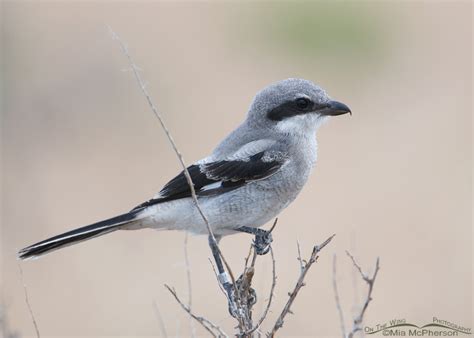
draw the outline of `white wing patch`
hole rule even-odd
[[[205,186],[201,188],[201,191],[206,191],[219,188],[220,186],[221,188],[222,182],[216,182]]]
[[[244,145],[232,154],[226,157],[225,160],[239,160],[248,161],[248,158],[251,156],[266,150],[276,143],[276,141],[268,139],[261,139],[263,140],[258,140],[250,142]]]
[[[194,164],[198,165],[210,163],[221,160],[225,160],[229,161],[234,160],[248,161],[250,156],[254,155],[258,153],[266,150],[276,143],[276,141],[269,139],[262,139],[260,140],[252,141],[243,145],[236,151],[232,153],[225,156],[217,156],[211,155],[200,160],[194,163]]]

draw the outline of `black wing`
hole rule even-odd
[[[187,168],[193,182],[197,196],[210,196],[227,192],[242,186],[249,182],[265,178],[270,176],[276,172],[285,162],[286,158],[279,153],[260,152],[245,159],[240,160],[224,160],[202,164],[196,164],[192,165]],[[160,192],[159,196],[141,204],[132,210],[141,209],[156,204],[168,201],[189,197],[191,196],[191,192],[183,170],[180,174],[167,183]]]

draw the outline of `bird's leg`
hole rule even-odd
[[[234,287],[232,284],[228,274],[225,270],[219,252],[217,245],[217,238],[215,242],[210,234],[208,238],[209,241],[209,245],[211,249],[217,268],[218,272],[218,278],[219,282],[227,293],[228,302],[228,306],[229,312],[233,317],[238,318],[238,307],[236,303],[236,296],[234,291]]]
[[[244,226],[237,229],[237,231],[248,233],[255,235],[255,240],[254,238],[253,244],[258,255],[264,255],[269,252],[270,246],[273,240],[272,237],[271,230],[269,231],[263,229],[245,226]]]

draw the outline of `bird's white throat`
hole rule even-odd
[[[276,125],[276,129],[280,132],[285,134],[306,136],[313,135],[321,125],[325,123],[329,118],[328,116],[323,116],[315,114],[308,114],[304,115],[300,115],[285,119],[281,121]]]

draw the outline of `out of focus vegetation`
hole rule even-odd
[[[294,57],[311,59],[320,58],[350,59],[352,63],[368,64],[380,58],[384,51],[384,38],[385,34],[384,25],[371,4],[332,2],[315,2],[284,2],[268,5],[264,4],[248,6],[242,10],[246,11],[246,22],[239,22],[239,27],[234,26],[241,34],[239,43],[246,42],[258,44],[260,48],[267,47],[276,52],[286,54]],[[231,24],[236,25],[235,21]]]

